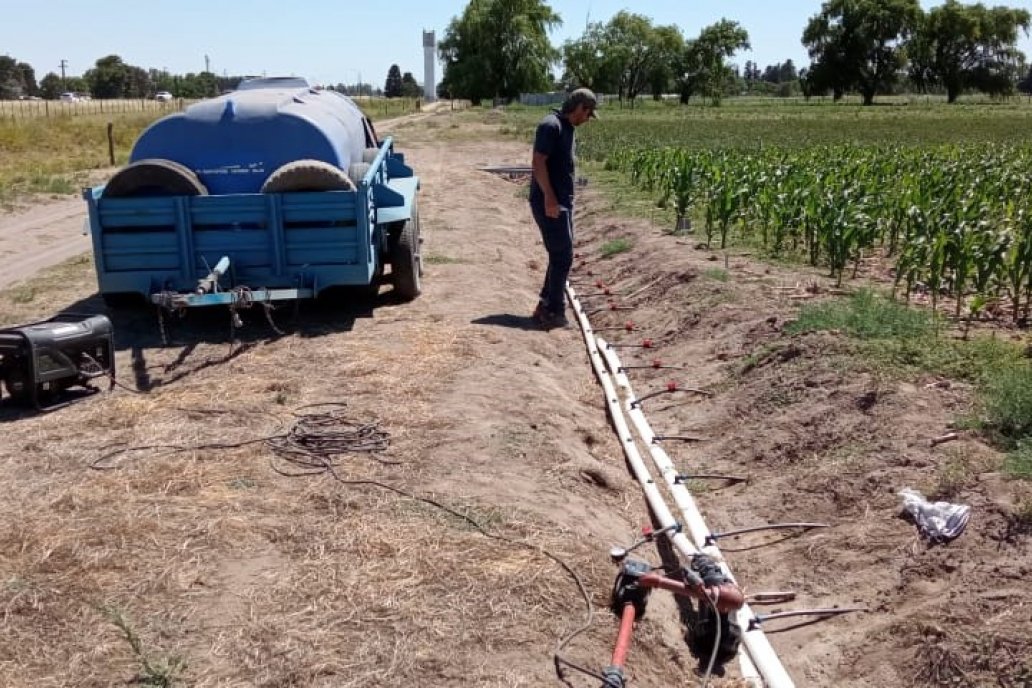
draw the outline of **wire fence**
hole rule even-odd
[[[140,99],[114,99],[65,101],[43,100],[0,100],[0,119],[10,119],[19,120],[35,118],[125,114],[150,112],[157,115],[170,113],[182,110],[197,100],[177,98],[170,101],[163,101]],[[389,98],[352,96],[353,100],[373,119],[378,119],[404,115],[422,110],[426,103],[419,98]],[[451,109],[463,109],[468,103],[464,101],[451,101]]]
[[[100,115],[137,113],[142,112],[169,113],[181,110],[194,101],[182,99],[163,101],[139,99],[105,99],[99,100],[61,101],[45,100],[0,101],[0,118],[19,119]]]

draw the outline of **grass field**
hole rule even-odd
[[[744,98],[727,100],[719,107],[697,104],[683,106],[668,102],[641,101],[634,109],[621,107],[613,101],[599,108],[600,118],[578,130],[578,155],[585,160],[602,160],[610,153],[625,147],[750,148],[763,146],[806,147],[818,144],[883,144],[1014,143],[1032,143],[1032,104],[1024,98],[1003,103],[967,102],[951,105],[934,101],[895,100],[867,108],[855,104],[794,100]],[[545,108],[509,107],[509,127],[514,133],[531,132]]]

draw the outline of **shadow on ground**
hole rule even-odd
[[[472,320],[471,324],[499,326],[513,329],[532,330],[540,330],[540,328],[531,317],[511,314],[494,314]]]
[[[59,314],[87,317],[96,314],[106,315],[113,324],[116,352],[129,353],[128,372],[125,361],[119,361],[120,369],[115,371],[118,385],[142,394],[176,383],[202,370],[223,365],[261,344],[287,336],[311,339],[352,330],[358,319],[372,317],[375,309],[398,302],[389,291],[371,297],[366,291],[342,289],[327,289],[318,299],[281,303],[268,310],[260,304],[237,310],[235,319],[229,308],[220,306],[193,309],[183,313],[164,311],[141,303],[136,307],[110,308],[97,293],[59,308]],[[4,394],[0,401],[0,423],[19,420],[42,412],[17,403]],[[90,394],[76,386],[55,396],[43,395],[43,400],[55,410]],[[163,351],[166,362],[170,351],[178,351],[171,361],[163,363],[149,361],[148,356]],[[108,388],[108,379],[95,379],[93,387]]]

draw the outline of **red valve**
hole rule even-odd
[[[654,359],[651,364],[653,368],[657,368],[656,369],[660,368],[663,364],[661,360],[659,359]]]
[[[677,383],[672,381],[667,383],[667,391],[672,392],[677,391],[678,387]]]
[[[629,332],[634,330],[635,328],[635,323],[631,321],[627,321],[625,324],[625,329]]]
[[[653,341],[650,339],[645,339],[642,343],[642,347],[648,349],[653,347]]]
[[[642,534],[644,537],[648,537],[652,535],[653,529],[651,525],[644,525],[641,529]]]
[[[604,281],[600,279],[596,281],[595,286],[600,289],[602,289],[606,288]]]

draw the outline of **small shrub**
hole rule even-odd
[[[1009,453],[1006,458],[1003,465],[1003,470],[1004,474],[1011,478],[1027,480],[1032,480],[1032,439],[1025,439],[1018,442],[1016,449]]]
[[[429,254],[423,257],[423,263],[430,265],[436,265],[457,264],[465,262],[461,259],[439,254]]]
[[[1017,447],[1027,463],[1032,454],[1032,443],[1020,441],[1032,437],[1032,369],[1026,364],[1010,366],[992,371],[981,394],[981,405],[986,426],[999,437],[1004,444]]]
[[[729,281],[729,274],[726,270],[719,268],[711,268],[703,271],[703,276],[708,279],[716,281],[725,282]]]
[[[837,300],[803,307],[797,320],[788,326],[788,331],[794,333],[827,330],[840,330],[862,339],[874,339],[896,337],[905,338],[925,336],[933,332],[933,324],[929,315],[881,296],[870,290],[862,290],[845,301]]]
[[[621,253],[629,251],[633,248],[633,242],[627,238],[619,238],[607,242],[601,247],[600,251],[603,258],[608,258]]]

